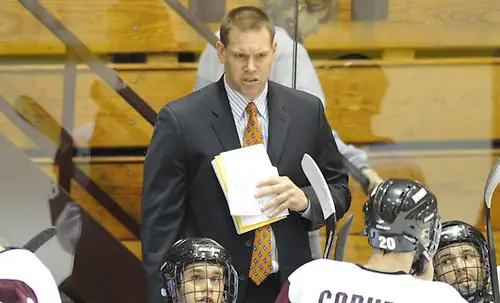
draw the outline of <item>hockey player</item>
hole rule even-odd
[[[176,242],[168,252],[165,258],[165,262],[160,269],[164,278],[165,288],[162,294],[168,298],[168,302],[179,303],[193,303],[197,302],[212,303],[232,303],[236,302],[238,291],[238,276],[236,271],[232,265],[230,257],[226,250],[214,240],[207,238],[187,238]]]
[[[462,221],[449,221],[443,223],[441,236],[438,251],[434,257],[435,279],[449,284],[456,288],[463,298],[472,303],[480,303],[492,301],[491,293],[490,274],[490,269],[488,257],[488,245],[486,240],[482,233],[474,227]]]
[[[61,299],[57,285],[51,273],[45,265],[29,250],[17,248],[9,248],[3,247],[0,242],[0,302],[5,303],[60,303]]]
[[[453,303],[466,302],[454,288],[445,283],[433,282],[432,258],[437,248],[440,231],[440,220],[437,203],[435,196],[419,182],[402,179],[390,179],[377,186],[364,206],[365,229],[362,234],[367,236],[369,244],[373,247],[372,255],[367,264],[363,266],[351,263],[322,259],[309,262],[292,273],[275,303],[300,303],[304,302],[335,303],[393,303],[442,302]]]

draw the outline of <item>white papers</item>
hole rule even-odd
[[[227,178],[227,200],[230,210],[231,215],[260,215],[263,203],[271,200],[274,196],[268,196],[261,199],[256,199],[255,195],[257,192],[257,183],[266,178],[279,176],[276,168],[272,166],[268,156],[262,144],[257,145],[221,153],[221,157],[224,164],[225,177]]]
[[[277,169],[273,167],[269,172],[262,171],[260,178],[258,174],[248,174],[248,179],[247,179],[240,175],[233,175],[227,174],[229,180],[227,190],[228,192],[227,199],[231,215],[237,215],[241,216],[248,215],[259,215],[262,213],[261,209],[265,204],[273,199],[276,195],[270,195],[260,198],[256,198],[257,189],[256,184],[261,180],[268,177],[278,176]],[[246,168],[241,171],[251,171]]]
[[[258,199],[255,196],[258,190],[256,186],[259,181],[271,177],[278,177],[279,175],[276,167],[273,167],[271,162],[263,145],[260,144],[221,153],[212,161],[212,165],[226,197],[230,212],[233,217],[237,231],[239,234],[279,220],[289,215],[288,208],[273,218],[269,218],[268,214],[274,210],[273,208],[262,213],[261,209],[263,205],[274,198],[274,195],[270,196],[266,196]]]

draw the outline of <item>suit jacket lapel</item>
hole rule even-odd
[[[284,144],[287,138],[290,119],[289,115],[285,110],[285,102],[275,93],[275,84],[269,80],[268,95],[269,125],[268,144],[268,154],[273,165],[277,167],[283,151]]]
[[[226,91],[224,87],[223,78],[222,78],[215,84],[214,94],[212,102],[212,109],[213,115],[212,126],[217,135],[222,146],[225,151],[236,149],[241,147],[237,132]]]

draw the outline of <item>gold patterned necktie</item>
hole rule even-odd
[[[251,261],[249,275],[256,285],[260,285],[264,280],[272,271],[272,261],[271,254],[272,250],[271,235],[271,229],[270,225],[266,225],[257,229],[256,228]],[[257,118],[257,108],[255,103],[251,102],[246,106],[246,111],[249,116],[248,122],[244,132],[243,143],[243,147],[258,144],[263,144],[263,136],[261,128]]]

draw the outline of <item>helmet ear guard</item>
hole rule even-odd
[[[430,228],[428,239],[430,240],[427,246],[419,245],[414,261],[412,265],[411,274],[420,275],[425,271],[428,264],[434,257],[438,249],[441,232],[441,220],[438,214],[434,226]]]

